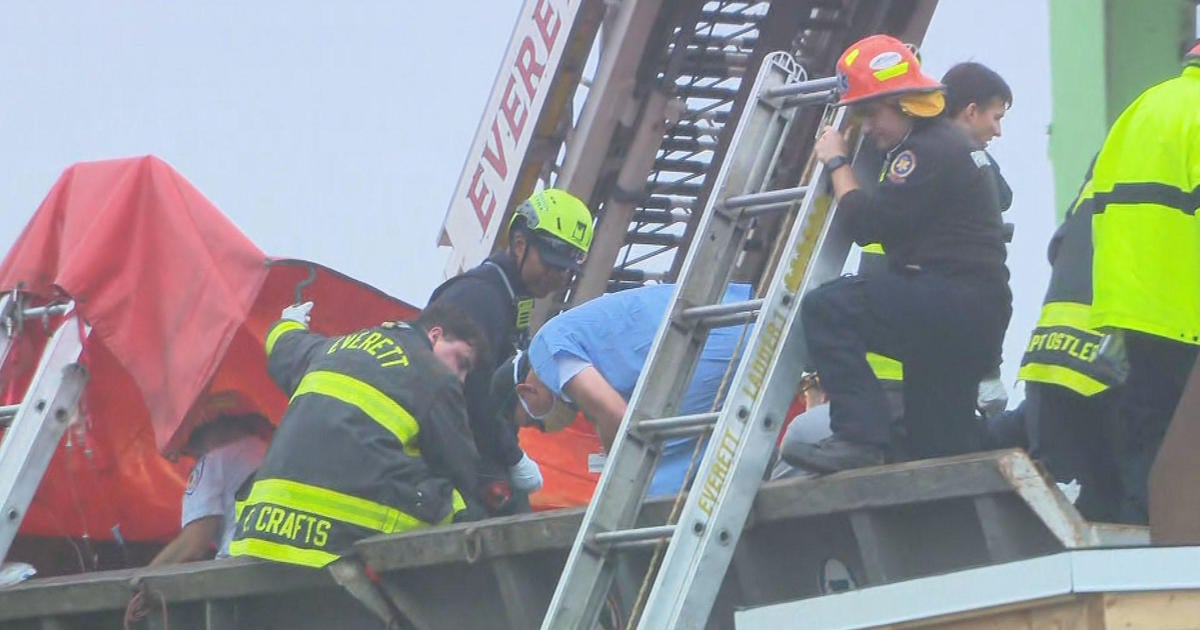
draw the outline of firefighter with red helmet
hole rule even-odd
[[[790,451],[789,463],[812,470],[826,472],[884,463],[894,435],[907,435],[901,450],[914,457],[933,457],[978,450],[982,436],[974,417],[978,382],[999,362],[1002,340],[1011,312],[1004,231],[998,199],[996,170],[987,155],[965,132],[944,116],[944,86],[922,72],[914,51],[892,36],[873,35],[851,45],[836,64],[842,93],[838,106],[849,106],[867,139],[885,154],[877,185],[869,192],[859,186],[859,176],[850,165],[847,141],[833,128],[824,129],[813,150],[829,174],[839,209],[858,244],[881,243],[888,253],[888,269],[871,275],[842,277],[807,293],[802,304],[802,320],[812,367],[819,373],[830,401],[832,437]],[[904,413],[896,432],[882,387],[865,359],[868,350],[896,358],[904,363]]]

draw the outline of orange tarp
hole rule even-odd
[[[302,286],[302,299],[315,301],[312,329],[336,334],[392,319],[411,319],[418,309],[312,262],[269,259],[193,186],[160,159],[144,157],[77,164],[65,170],[0,266],[0,291],[22,288],[32,305],[74,299],[77,313],[93,328],[82,359],[91,374],[81,405],[82,420],[67,431],[22,525],[21,534],[112,539],[115,527],[126,540],[164,540],[179,529],[179,502],[190,462],[171,463],[161,455],[179,449],[192,429],[181,422],[190,408],[208,388],[241,390],[277,422],[287,401],[266,374],[263,344],[266,330]],[[12,356],[0,370],[0,396],[5,404],[20,401],[48,333],[41,321],[28,322]],[[49,320],[51,330],[62,319]]]

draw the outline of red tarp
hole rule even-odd
[[[126,540],[168,540],[179,528],[179,503],[190,461],[173,464],[159,454],[174,451],[186,440],[190,427],[180,426],[189,408],[206,389],[237,389],[256,401],[274,422],[281,416],[287,400],[267,376],[263,348],[265,332],[283,307],[293,302],[297,286],[312,276],[301,297],[314,302],[312,329],[332,335],[388,320],[414,318],[418,309],[338,273],[304,261],[270,260],[215,207],[168,164],[152,157],[82,163],[66,169],[0,266],[0,291],[22,286],[36,304],[64,298],[75,300],[77,312],[93,327],[83,358],[91,376],[82,402],[83,418],[63,439],[23,524],[21,534],[112,539],[114,526]],[[26,330],[0,374],[0,395],[5,403],[19,401],[46,338],[41,322],[27,322]]]

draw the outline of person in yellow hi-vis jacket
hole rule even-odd
[[[1147,523],[1147,478],[1200,347],[1200,225],[1196,216],[1200,201],[1200,44],[1198,40],[1186,54],[1182,74],[1145,90],[1115,121],[1094,163],[1090,190],[1083,194],[1093,202],[1093,296],[1089,325],[1123,343],[1129,362],[1129,374],[1119,396],[1120,432],[1112,441],[1122,484],[1121,522]]]
[[[1052,238],[1047,252],[1052,271],[1040,317],[1027,345],[1018,376],[1025,384],[1025,423],[1029,452],[1039,458],[1060,482],[1077,480],[1082,489],[1075,505],[1087,519],[1101,523],[1119,520],[1120,481],[1110,442],[1115,436],[1117,398],[1128,369],[1122,348],[1089,326],[1092,295],[1092,223],[1091,167],[1084,184]]]
[[[468,423],[462,387],[464,377],[488,352],[482,333],[469,317],[454,307],[436,306],[425,309],[414,323],[391,322],[331,339],[306,329],[311,302],[284,309],[283,318],[269,330],[266,340],[269,373],[291,400],[247,497],[237,505],[238,526],[230,546],[231,556],[244,555],[311,567],[323,567],[347,552],[355,541],[373,535],[400,532],[477,516],[478,455]]]

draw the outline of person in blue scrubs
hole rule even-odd
[[[553,317],[534,336],[527,352],[499,367],[496,378],[507,383],[507,404],[500,402],[500,413],[509,414],[520,425],[539,425],[552,430],[569,424],[579,409],[595,426],[605,448],[611,448],[630,397],[645,364],[650,349],[671,302],[675,285],[650,285],[602,296]],[[679,407],[679,414],[712,412],[722,381],[733,372],[749,332],[740,325],[711,330],[692,381]],[[683,487],[697,438],[680,438],[667,440],[649,491],[649,496],[675,494]],[[749,284],[730,284],[722,300],[726,302],[743,301],[753,297]],[[506,389],[493,380],[493,392]]]

